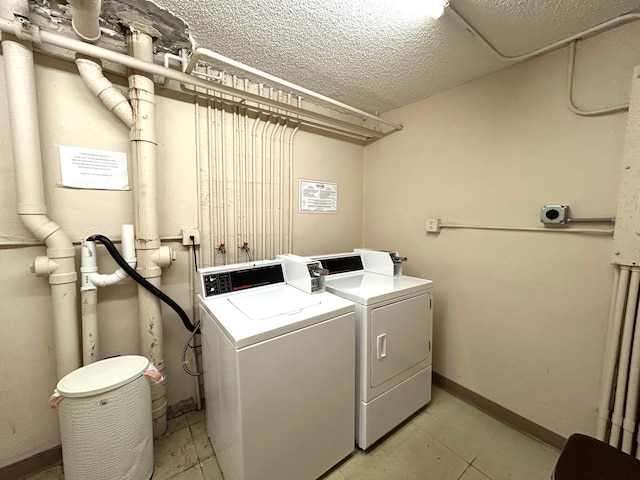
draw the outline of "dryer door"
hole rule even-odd
[[[369,350],[370,358],[370,387],[374,388],[428,358],[429,354],[430,332],[430,293],[425,293],[375,308],[371,311],[370,324]]]

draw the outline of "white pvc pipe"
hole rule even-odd
[[[98,336],[97,299],[97,289],[81,289],[81,308],[82,330],[82,343],[83,365],[87,365],[100,359]]]
[[[294,185],[293,171],[294,165],[293,147],[294,139],[299,130],[299,127],[295,127],[289,139],[289,215],[288,238],[288,244],[287,253],[293,253],[293,243],[292,239],[293,235],[293,221],[294,201],[293,197]]]
[[[596,428],[596,438],[604,442],[609,421],[611,394],[616,367],[616,362],[618,355],[620,332],[621,330],[630,277],[630,267],[621,265],[618,287],[616,294],[612,325],[606,346],[600,397],[598,409],[598,416]]]
[[[220,205],[222,213],[222,241],[225,245],[224,264],[227,264],[227,260],[226,251],[229,244],[227,236],[228,232],[227,205],[227,131],[225,117],[225,112],[224,108],[221,108],[220,122],[221,138],[221,159],[220,159],[222,170],[222,202]]]
[[[167,69],[160,65],[156,65],[151,61],[143,61],[127,55],[83,42],[58,34],[41,30],[37,26],[5,18],[0,18],[0,31],[15,35],[22,39],[48,44],[89,56],[106,60],[140,71],[166,77],[184,84],[235,96],[241,93],[223,84],[209,81],[171,69]],[[358,136],[367,139],[384,137],[384,133],[341,120],[316,112],[298,107],[282,105],[276,102],[249,92],[241,92],[245,100],[281,109],[305,119],[313,119],[319,122],[307,122],[317,127],[339,132],[346,135]],[[395,130],[402,129],[399,124]],[[199,94],[195,90],[191,94]],[[12,13],[6,16],[12,18]]]
[[[134,171],[134,194],[137,270],[145,279],[161,290],[161,271],[158,257],[160,242],[158,226],[157,194],[155,114],[155,89],[151,75],[135,72],[129,76],[130,96],[134,121],[130,136],[131,140]],[[158,369],[161,373],[165,371],[163,329],[160,300],[139,284],[138,289],[138,310],[139,314],[141,351]],[[167,430],[166,411],[167,406],[165,385],[163,381],[151,385],[154,438],[161,435]],[[127,37],[130,52],[136,59],[144,64],[153,63],[152,38],[147,34],[132,32]]]
[[[100,34],[99,18],[101,10],[101,0],[67,0],[72,10],[72,26],[74,31],[82,41],[95,42],[100,38]]]
[[[129,277],[123,268],[119,268],[114,272],[110,274],[102,274],[98,273],[97,256],[95,242],[91,241],[85,241],[82,248],[81,265],[82,281],[81,290],[86,290],[95,289],[95,287],[106,287],[114,285]],[[121,254],[127,263],[132,267],[136,267],[135,242],[134,229],[133,225],[122,225],[121,230]]]
[[[220,232],[220,221],[219,223],[220,209],[216,207],[219,203],[220,191],[217,184],[219,166],[218,165],[218,153],[219,147],[217,121],[217,112],[215,109],[215,99],[212,106],[212,101],[208,101],[208,124],[209,146],[208,156],[209,178],[209,188],[212,200],[212,206],[210,210],[210,214],[212,226],[211,244],[212,252],[212,265],[216,264],[215,257],[220,240],[219,236]]]
[[[625,406],[625,411],[623,425],[623,436],[621,449],[624,453],[631,454],[635,432],[637,427],[638,415],[638,402],[640,383],[640,310],[636,311],[635,326],[629,370],[628,391]]]
[[[252,136],[252,147],[251,151],[252,167],[252,174],[251,205],[252,227],[251,231],[252,235],[252,246],[254,250],[254,255],[256,254],[257,244],[257,168],[257,152],[258,126],[261,122],[260,114],[259,113],[253,124],[251,136]]]
[[[632,267],[631,272],[631,277],[626,305],[622,341],[620,347],[620,352],[618,364],[617,382],[615,391],[614,406],[611,422],[611,431],[609,440],[609,444],[618,449],[620,439],[620,435],[622,426],[630,358],[632,338],[634,327],[634,322],[638,298],[638,290],[640,287],[640,267]]]
[[[276,254],[275,248],[275,195],[276,191],[275,172],[276,157],[275,156],[275,148],[277,133],[281,126],[281,125],[276,119],[276,124],[272,130],[269,138],[270,150],[270,177],[269,200],[269,211],[270,215],[269,222],[269,243],[270,247],[269,252],[269,258],[274,258]]]
[[[262,192],[261,207],[261,244],[260,259],[267,259],[267,210],[267,170],[268,166],[267,157],[267,143],[268,135],[273,123],[270,117],[264,124],[261,140],[261,185]]]
[[[27,230],[47,245],[47,257],[39,257],[35,259],[33,270],[39,275],[48,276],[51,290],[57,374],[60,378],[81,366],[80,341],[77,313],[77,276],[75,266],[75,249],[69,236],[56,224],[48,218],[44,192],[38,113],[36,99],[36,85],[33,52],[30,42],[17,39],[10,33],[2,34],[2,47],[5,65],[6,80],[17,198],[17,214]],[[0,15],[13,18],[14,13],[28,18],[28,4],[26,0],[0,1]]]
[[[284,221],[284,200],[285,184],[284,177],[285,155],[285,151],[284,140],[287,129],[287,124],[285,120],[285,125],[283,126],[279,140],[279,171],[280,185],[278,203],[278,215],[279,233],[278,254],[290,253],[284,250],[284,238],[285,234]],[[288,103],[290,102],[290,93]]]
[[[130,129],[133,124],[133,112],[128,100],[122,92],[118,89],[103,75],[102,68],[97,62],[91,59],[83,58],[77,58],[76,63],[79,73],[89,88],[91,92],[101,100],[105,106],[123,121]]]
[[[241,195],[242,188],[241,179],[239,175],[239,163],[240,159],[239,144],[239,129],[238,106],[233,106],[231,110],[232,122],[232,150],[233,172],[233,184],[234,188],[233,205],[233,239],[231,247],[233,253],[234,263],[238,263],[238,249],[233,247],[237,246],[240,240],[239,230],[240,230],[242,200]],[[236,89],[236,76],[232,75],[232,86]]]
[[[243,111],[243,115],[242,134],[243,138],[244,160],[242,164],[242,175],[243,179],[242,183],[243,193],[243,211],[244,215],[242,244],[249,241],[249,206],[248,195],[249,195],[248,180],[249,162],[253,160],[249,158],[249,144],[250,140],[248,130],[248,113],[245,107]],[[247,91],[249,83],[247,79],[244,79],[244,90]]]

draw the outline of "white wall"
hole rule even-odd
[[[425,234],[425,219],[438,218],[447,223],[506,226],[539,226],[539,209],[546,203],[570,204],[574,217],[616,216],[619,168],[627,115],[623,113],[594,118],[580,117],[570,112],[565,103],[566,76],[568,52],[566,48],[460,86],[390,113],[387,118],[404,124],[403,130],[365,148],[365,247],[396,249],[409,258],[404,272],[435,280],[434,371],[457,383],[565,437],[575,431],[594,432],[609,308],[612,272],[612,240],[611,236],[451,229],[435,234]],[[576,74],[576,103],[586,110],[619,104],[628,94],[632,66],[640,61],[637,49],[640,27],[630,25],[579,44]]]
[[[0,303],[0,468],[59,445],[57,412],[49,409],[47,401],[57,382],[50,297],[48,280],[31,274],[29,268],[35,256],[46,254],[44,246],[19,246],[15,244],[35,241],[17,218],[13,165],[2,56],[0,56],[0,158]],[[119,239],[121,223],[133,223],[133,193],[61,188],[57,145],[68,145],[129,152],[129,131],[89,93],[72,64],[37,55],[36,69],[46,195],[50,217],[64,228],[76,242],[98,232]],[[334,251],[359,246],[362,238],[362,203],[363,147],[300,131],[295,142],[294,176],[340,182],[340,213],[310,221],[303,215],[294,214],[293,243],[299,251]],[[161,238],[179,236],[182,228],[197,226],[198,204],[196,184],[194,105],[190,97],[157,89],[159,221]],[[136,287],[132,282],[98,291],[102,356],[138,353],[139,338],[137,318]],[[163,305],[167,399],[169,406],[194,398],[194,380],[182,371],[180,355],[188,334],[173,311]],[[162,274],[163,289],[190,314],[189,267],[192,258],[180,242],[164,242],[176,249],[179,258]],[[107,272],[117,268],[106,254],[100,254],[99,265]],[[126,87],[126,80],[114,79],[120,84]],[[339,227],[342,235],[334,234]]]
[[[300,213],[297,202],[293,206],[293,253],[301,255],[315,255],[348,251],[361,246],[362,241],[364,150],[362,146],[302,132],[296,138],[294,155],[296,159],[293,172],[294,190],[294,203],[298,200],[299,179],[314,180],[338,184],[338,213]]]

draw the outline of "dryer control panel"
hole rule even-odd
[[[239,291],[248,289],[270,285],[284,282],[284,276],[281,262],[275,264],[259,266],[255,265],[251,265],[233,270],[222,268],[214,268],[201,271],[201,276],[202,296],[205,298]]]

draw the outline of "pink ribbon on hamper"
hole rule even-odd
[[[153,379],[157,382],[160,382],[164,380],[164,377],[161,372],[157,370],[157,369],[154,365],[150,364],[148,368],[143,374]]]

